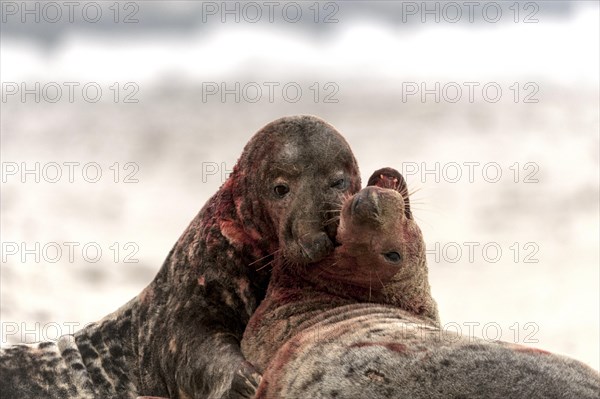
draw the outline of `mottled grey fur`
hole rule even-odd
[[[57,342],[45,342],[7,347],[0,350],[0,393],[3,398],[16,398],[31,399],[35,398],[60,399],[70,398],[89,399],[96,398],[133,399],[137,397],[136,389],[139,376],[137,366],[136,339],[131,324],[135,319],[133,301],[103,319],[90,325],[73,335],[62,336]]]

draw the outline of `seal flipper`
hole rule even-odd
[[[249,399],[254,397],[261,382],[262,376],[250,362],[244,360],[234,377],[229,394],[228,399]]]

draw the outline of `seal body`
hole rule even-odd
[[[337,306],[307,320],[275,354],[267,365],[256,398],[345,398],[352,399],[369,398],[382,399],[386,398],[443,399],[447,398],[484,399],[518,398],[551,399],[597,398],[600,387],[600,380],[596,372],[581,362],[535,349],[502,342],[492,342],[459,336],[453,332],[441,330],[406,312],[394,307],[363,303]]]
[[[241,354],[240,341],[248,320],[264,296],[270,276],[270,264],[276,252],[298,264],[319,261],[333,250],[337,222],[328,214],[343,197],[359,190],[360,182],[357,164],[347,143],[333,127],[320,119],[312,116],[283,117],[263,127],[249,141],[229,178],[192,221],[173,248],[152,283],[123,308],[99,322],[75,334],[74,343],[84,366],[82,384],[73,382],[76,378],[66,376],[58,380],[43,371],[47,367],[71,364],[59,347],[53,348],[52,355],[18,346],[2,353],[0,364],[2,375],[0,389],[6,397],[54,398],[80,397],[127,398],[139,395],[175,398],[244,398],[253,396],[260,377],[256,369]],[[65,384],[70,395],[57,394],[54,385]],[[45,356],[52,357],[46,364],[37,360]],[[40,389],[29,389],[34,382]],[[11,378],[3,378],[7,369]],[[29,365],[20,368],[18,362]]]
[[[332,256],[312,265],[298,266],[278,258],[267,295],[249,322],[242,343],[244,354],[264,373],[256,398],[383,398],[541,398],[597,398],[600,386],[597,372],[580,362],[531,348],[500,342],[490,342],[462,336],[440,329],[437,311],[428,283],[423,239],[410,211],[404,180],[393,169],[382,169],[368,181],[378,187],[368,187],[346,200],[342,208],[337,240],[339,244]]]
[[[600,379],[595,371],[578,361],[532,348],[501,342],[492,342],[460,336],[453,332],[441,330],[406,312],[394,307],[363,303],[338,306],[311,318],[276,352],[267,366],[256,398],[345,398],[352,399],[369,398],[382,399],[386,398],[439,399],[451,398],[480,399],[512,398],[523,399],[548,399],[597,398],[600,387]]]

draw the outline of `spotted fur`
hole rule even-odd
[[[138,395],[188,399],[247,398],[253,396],[260,380],[257,370],[244,357],[240,349],[240,341],[248,320],[264,296],[270,276],[269,263],[277,251],[299,264],[321,260],[333,249],[337,223],[327,223],[328,211],[345,196],[360,189],[358,166],[347,143],[333,127],[316,117],[297,116],[279,119],[263,127],[247,144],[230,177],[193,220],[173,248],[152,283],[124,307],[100,321],[55,344],[47,343],[31,346],[16,346],[3,351],[0,357],[0,389],[2,397],[35,399],[94,398],[134,398]]]
[[[134,367],[137,354],[135,338],[132,334],[133,330],[131,323],[135,318],[134,312],[135,308],[132,301],[114,313],[74,334],[62,336],[57,342],[46,342],[24,345],[17,345],[2,349],[0,357],[0,391],[2,397],[13,398],[113,398],[134,399],[136,395],[137,368]]]

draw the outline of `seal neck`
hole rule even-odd
[[[180,237],[170,252],[157,275],[138,297],[137,313],[140,321],[136,333],[139,338],[139,357],[140,379],[143,392],[161,396],[175,396],[180,386],[176,373],[192,364],[197,368],[208,367],[207,358],[187,357],[192,351],[183,351],[184,347],[194,347],[193,351],[210,353],[210,343],[221,337],[225,340],[241,340],[246,325],[259,303],[265,295],[270,273],[270,268],[258,269],[250,264],[270,253],[272,243],[260,235],[259,230],[253,231],[251,225],[244,224],[240,215],[247,213],[250,220],[255,217],[239,203],[241,196],[241,188],[236,188],[231,177],[200,211]],[[190,331],[191,323],[199,323]]]
[[[336,251],[331,256],[315,264],[299,266],[282,267],[281,261],[276,259],[267,295],[268,299],[275,298],[279,301],[295,300],[300,301],[304,298],[315,298],[319,297],[328,298],[332,301],[345,301],[349,303],[373,303],[397,307],[417,316],[421,316],[427,318],[435,323],[439,323],[437,304],[431,295],[425,254],[422,250],[419,261],[410,267],[397,272],[392,278],[383,281],[378,277],[374,275],[370,284],[361,283],[355,284],[356,277],[351,274],[359,269],[353,265],[354,259],[344,257]]]
[[[302,292],[312,297],[319,296],[353,302],[372,302],[384,304],[386,299],[380,286],[363,286],[357,285],[343,279],[333,271],[340,262],[348,262],[352,260],[341,259],[335,250],[330,256],[314,264],[283,267],[281,259],[276,259],[268,292],[268,296],[278,292],[283,295],[294,292]]]

